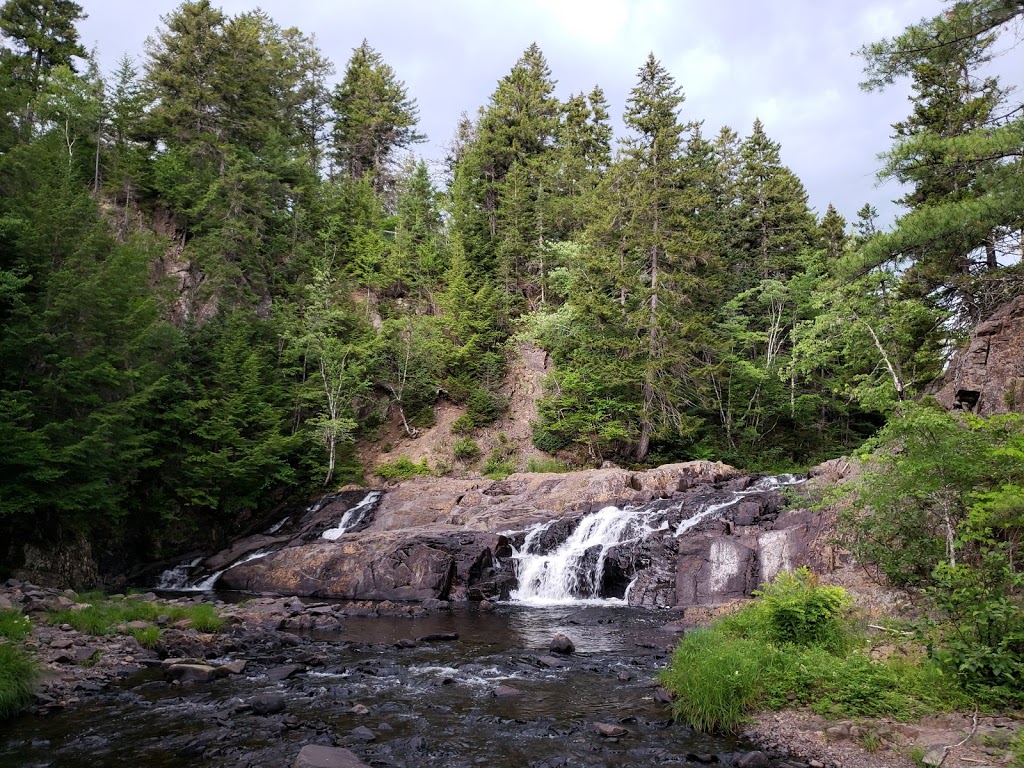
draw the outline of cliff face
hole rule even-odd
[[[1012,412],[1024,412],[1024,295],[1004,305],[987,321],[979,325],[974,331],[967,346],[955,355],[936,398],[945,408],[964,410],[983,416]]]

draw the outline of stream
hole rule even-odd
[[[231,656],[250,660],[244,674],[206,684],[175,687],[164,682],[158,669],[136,675],[104,695],[48,717],[25,716],[7,723],[0,739],[0,766],[65,768],[219,766],[289,766],[304,743],[346,745],[371,766],[422,765],[512,767],[690,765],[714,758],[728,765],[745,747],[729,738],[700,735],[671,722],[668,706],[655,700],[657,674],[669,661],[665,649],[675,636],[662,629],[671,616],[668,612],[605,606],[534,607],[505,604],[488,613],[469,607],[412,618],[347,616],[342,632],[305,635],[295,645],[266,653],[242,651]],[[252,710],[253,701],[268,694],[283,696],[285,708],[280,714],[259,715]],[[576,644],[576,654],[554,658],[546,648],[556,632],[566,633]],[[593,728],[597,722],[618,724],[629,732],[620,738],[603,738]],[[405,649],[398,642],[456,632],[458,640],[426,640]],[[500,695],[499,685],[517,690],[519,695]]]

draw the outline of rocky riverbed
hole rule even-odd
[[[129,636],[94,637],[43,621],[46,611],[69,607],[75,595],[10,581],[0,591],[0,605],[19,607],[36,620],[28,646],[45,671],[31,712],[6,724],[0,743],[0,764],[14,767],[145,766],[405,766],[437,763],[452,766],[613,766],[714,764],[782,768],[871,768],[912,765],[906,756],[915,742],[933,750],[958,743],[971,718],[939,718],[920,724],[828,722],[804,713],[768,713],[757,720],[740,740],[696,734],[671,721],[669,697],[656,682],[681,627],[673,612],[607,606],[534,608],[484,603],[460,607],[445,603],[339,602],[257,597],[241,603],[225,602],[210,594],[168,598],[145,594],[131,597],[169,607],[194,600],[214,602],[228,623],[221,633],[203,633],[184,625],[164,627],[155,649],[145,650]],[[1012,721],[982,717],[972,742],[949,751],[943,766],[997,765],[999,761],[981,736],[1012,732]]]

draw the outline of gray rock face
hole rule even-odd
[[[1024,412],[1024,295],[1000,307],[989,319],[976,327],[967,345],[955,355],[948,369],[942,386],[936,394],[936,399],[947,408],[966,410],[984,416],[1012,412]]]

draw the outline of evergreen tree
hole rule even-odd
[[[343,172],[355,181],[368,174],[372,176],[376,193],[390,198],[394,191],[394,165],[396,153],[424,140],[425,136],[416,132],[419,117],[415,100],[409,98],[405,84],[398,79],[392,67],[384,62],[383,57],[364,40],[349,59],[342,82],[334,90],[331,104],[334,114],[333,145],[335,160]]]

